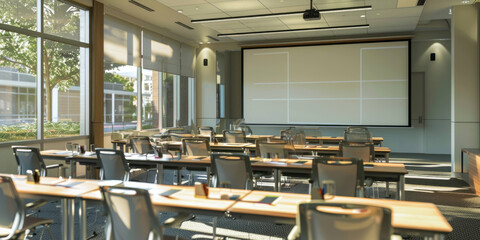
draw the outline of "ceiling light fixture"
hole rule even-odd
[[[364,18],[366,17],[366,15],[362,15],[359,17]]]
[[[304,11],[300,11],[280,13],[262,14],[254,15],[238,16],[219,18],[200,19],[191,20],[192,23],[202,23],[221,22],[228,21],[243,20],[254,19],[265,18],[278,17],[289,16],[302,15],[306,13],[306,12],[311,10]],[[368,6],[353,7],[343,8],[336,8],[330,9],[314,10],[322,14],[329,13],[349,12],[354,11],[371,10],[372,6],[368,5]]]
[[[183,13],[183,10],[181,9],[180,8],[177,12],[181,14]]]
[[[238,36],[259,35],[273,34],[284,33],[288,33],[309,32],[317,31],[334,30],[343,30],[358,29],[369,28],[369,24],[364,24],[360,25],[356,25],[338,26],[331,27],[315,28],[290,29],[284,30],[282,30],[262,31],[252,32],[245,32],[233,33],[217,34],[218,37],[233,37]]]

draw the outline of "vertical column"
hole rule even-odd
[[[94,1],[93,7],[92,22],[92,58],[91,64],[92,68],[92,77],[90,83],[90,96],[91,112],[90,116],[91,121],[90,136],[90,143],[94,143],[99,147],[104,147],[104,63],[103,65],[104,57],[104,4]],[[112,117],[114,117],[114,113],[112,112]]]
[[[200,46],[202,47],[197,51],[196,72],[196,96],[197,100],[196,102],[197,126],[215,126],[216,122],[216,55],[215,51],[208,47],[204,47]],[[207,59],[207,66],[204,66],[204,60]]]
[[[475,148],[480,147],[480,113],[479,60],[478,32],[479,24],[479,4],[473,5],[464,5],[453,7],[452,28],[451,32],[452,36],[452,88],[451,110],[452,108],[451,127],[452,138],[451,145],[451,154],[452,172],[460,172],[461,166],[460,152],[462,148],[470,147]]]

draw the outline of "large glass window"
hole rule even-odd
[[[89,35],[89,22],[88,11],[65,0],[0,0],[0,24],[9,25],[8,31],[0,26],[0,142],[28,140],[83,135],[87,135],[88,123],[88,105],[89,47],[88,43]],[[39,22],[38,13],[43,13],[44,22]],[[41,99],[45,105],[39,105]],[[44,129],[43,133],[37,130]]]
[[[105,110],[105,131],[109,132],[125,130],[135,130],[137,127],[137,103],[138,105],[137,96],[138,67],[125,65],[121,66],[114,64],[105,64],[107,70],[106,71],[104,77],[104,84],[105,102],[104,106]]]
[[[159,112],[160,108],[159,103],[160,98],[159,91],[159,84],[161,83],[159,80],[162,74],[161,72],[144,69],[142,71],[143,74],[142,77],[143,84],[142,82],[142,129],[159,129]]]
[[[37,30],[37,0],[0,0],[0,12],[3,14],[0,14],[0,23],[17,27],[30,30]]]

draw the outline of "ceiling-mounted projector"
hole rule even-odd
[[[303,19],[306,21],[316,20],[320,20],[320,12],[317,10],[313,8],[311,9],[307,9],[303,14]]]

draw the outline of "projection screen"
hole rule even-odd
[[[249,124],[310,125],[353,125],[376,126],[409,126],[409,40],[399,41],[339,44],[305,46],[258,48],[243,48],[243,110],[245,122]]]

